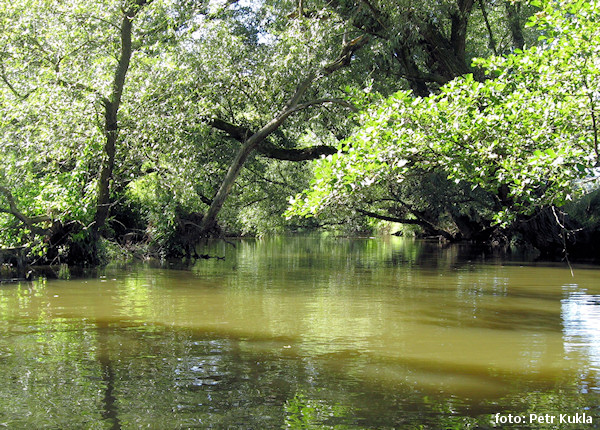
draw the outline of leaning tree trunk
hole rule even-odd
[[[283,110],[257,132],[252,135],[242,146],[234,158],[222,183],[208,210],[203,219],[201,226],[201,232],[205,233],[212,228],[215,223],[217,215],[221,209],[246,161],[250,154],[255,150],[257,146],[282,124],[288,116],[295,111],[298,105],[300,99],[316,78],[316,74],[310,74],[298,87],[295,93],[290,99]]]
[[[361,36],[344,45],[340,54],[333,62],[327,65],[318,73],[310,73],[297,87],[294,93],[280,112],[270,121],[245,141],[233,160],[223,181],[200,225],[200,235],[207,235],[213,228],[216,222],[216,218],[229,194],[248,157],[269,135],[279,128],[290,115],[308,107],[325,103],[339,103],[339,99],[319,99],[303,103],[299,103],[305,93],[318,78],[331,74],[343,67],[349,65],[353,54],[368,42],[368,36]]]

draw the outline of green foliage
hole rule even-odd
[[[110,73],[114,66],[114,47],[118,34],[113,27],[121,15],[119,2],[76,2],[68,4],[28,1],[28,2],[1,2],[2,18],[0,25],[1,67],[0,71],[3,84],[0,88],[0,145],[3,156],[0,168],[0,183],[11,192],[18,210],[27,217],[45,215],[55,223],[74,223],[87,227],[93,220],[96,195],[96,176],[98,171],[103,132],[98,120],[102,110],[100,95],[108,91],[111,85]],[[45,250],[40,238],[22,230],[14,218],[8,216],[4,218],[2,243],[9,244],[19,241],[34,248],[36,255]],[[72,237],[75,242],[80,241],[83,230],[77,229],[78,233]]]
[[[596,24],[600,14],[600,7],[594,2],[548,2],[543,8],[531,22],[545,34],[545,44],[506,56],[475,61],[476,66],[484,68],[491,78],[482,82],[469,75],[457,78],[441,88],[441,93],[424,98],[414,97],[405,90],[377,103],[360,115],[360,129],[340,146],[337,154],[319,162],[311,189],[293,199],[287,215],[312,216],[361,200],[361,196],[408,181],[415,171],[442,173],[458,185],[487,193],[494,201],[493,215],[478,211],[481,216],[491,216],[493,222],[505,225],[521,215],[529,215],[541,207],[564,204],[582,192],[577,182],[594,174],[594,166],[599,161],[598,152],[595,103],[598,99],[600,32]]]
[[[0,240],[3,245],[29,245],[37,256],[47,254],[52,246],[40,231],[59,226],[69,235],[54,255],[62,259],[85,249],[99,250],[90,245],[99,238],[91,234],[98,211],[99,185],[110,190],[110,215],[101,232],[119,247],[133,236],[161,249],[174,248],[182,218],[201,219],[241,144],[210,124],[216,118],[254,132],[271,120],[306,76],[336,58],[343,43],[371,32],[371,44],[354,53],[351,67],[316,80],[303,101],[349,97],[361,108],[407,85],[411,73],[399,58],[413,58],[418,74],[432,80],[427,88],[439,88],[440,72],[444,81],[462,71],[471,57],[489,53],[487,34],[481,33],[482,11],[465,10],[464,23],[470,22],[464,56],[455,44],[456,58],[432,57],[425,45],[441,35],[450,34],[460,3],[449,0],[435,3],[381,2],[368,9],[351,2],[316,2],[309,4],[280,0],[250,3],[173,0],[152,0],[132,18],[132,51],[118,112],[115,164],[110,173],[110,186],[98,177],[107,160],[105,109],[114,93],[121,48],[123,14],[134,0],[71,2],[67,4],[37,0],[16,2],[0,1],[0,147],[2,154],[0,185],[10,190],[20,213],[26,217],[46,216],[52,221],[36,224],[37,232],[8,212],[9,198],[0,194]],[[347,202],[362,201],[372,206],[390,190],[414,211],[395,205],[394,216],[411,217],[418,211],[435,214],[436,222],[448,225],[467,213],[487,220],[491,205],[481,201],[498,186],[486,180],[498,175],[480,161],[479,191],[469,208],[447,210],[468,195],[472,173],[465,172],[446,159],[447,147],[411,149],[411,136],[392,128],[383,136],[384,123],[402,118],[384,109],[401,109],[410,119],[415,137],[428,134],[416,124],[426,124],[437,133],[431,140],[467,132],[472,140],[487,138],[483,122],[505,109],[474,114],[465,105],[510,96],[512,89],[499,90],[483,85],[470,94],[477,81],[467,78],[447,86],[442,96],[448,99],[445,109],[440,98],[415,99],[402,92],[357,118],[348,117],[346,107],[325,105],[294,113],[266,143],[286,149],[320,145],[339,146],[344,151],[321,163],[314,180],[324,193],[312,195],[299,213],[329,212],[329,221],[351,231],[372,227]],[[315,220],[286,220],[279,217],[286,205],[285,197],[305,188],[313,171],[305,164],[282,163],[253,154],[232,189],[218,221],[230,233],[259,234],[317,227]],[[557,168],[572,161],[570,147],[548,149],[538,144],[529,176],[541,177],[545,165],[554,160]],[[507,41],[508,31],[502,3],[484,1],[496,39]],[[501,81],[516,67],[497,60],[484,66]],[[554,47],[549,43],[555,20],[542,3],[534,8],[541,11],[549,51]],[[452,110],[473,116],[458,129],[437,117],[453,115]],[[509,179],[513,198],[525,189],[526,176]],[[358,118],[364,126],[364,132],[340,144],[350,133]],[[588,63],[587,84],[593,87],[595,66]],[[479,143],[473,143],[468,156],[478,160]],[[427,184],[420,194],[413,192],[417,183]],[[434,149],[442,156],[426,161]],[[515,205],[527,206],[528,202],[515,199]],[[440,191],[429,200],[425,192]],[[498,48],[509,51],[508,41]],[[593,105],[596,96],[583,100]],[[471,161],[463,155],[463,168]]]
[[[70,254],[68,242],[72,243],[76,250],[91,240],[89,228],[93,226],[98,190],[98,177],[105,153],[103,146],[106,139],[104,112],[112,90],[121,45],[119,29],[123,21],[124,8],[132,3],[128,2],[73,2],[66,4],[33,1],[13,3],[1,1],[0,40],[1,53],[0,118],[0,145],[3,155],[0,167],[0,184],[11,192],[18,211],[26,217],[45,216],[52,222],[38,225],[44,228],[59,225],[70,234],[55,251],[59,254]],[[125,90],[119,115],[116,163],[112,177],[113,199],[121,198],[128,182],[140,175],[140,166],[145,163],[152,168],[155,153],[147,151],[167,141],[166,137],[182,120],[177,118],[155,123],[143,133],[136,126],[150,124],[141,120],[157,118],[144,108],[156,108],[157,104],[148,102],[157,98],[155,83],[159,84],[173,78],[175,43],[180,35],[189,33],[186,22],[197,17],[202,11],[198,5],[187,2],[154,0],[135,17],[133,36],[134,53],[125,82]],[[34,234],[11,214],[2,214],[0,239],[3,245],[28,245],[37,258],[56,245],[49,240],[54,230],[45,235]],[[9,205],[6,196],[1,196],[0,206],[6,213]],[[122,221],[117,219],[106,231],[118,231]],[[174,82],[165,88],[165,95],[170,96]],[[182,97],[172,97],[172,103],[181,103]],[[117,208],[112,211],[119,216],[124,211]]]

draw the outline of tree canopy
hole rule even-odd
[[[495,228],[511,226],[548,208],[557,207],[592,189],[598,155],[596,122],[598,33],[593,24],[598,14],[597,2],[458,0],[422,3],[398,1],[264,1],[123,0],[62,3],[30,0],[19,2],[0,1],[0,141],[3,157],[0,172],[0,234],[3,246],[26,246],[39,261],[97,263],[104,239],[123,247],[137,241],[160,255],[193,255],[198,238],[231,234],[257,234],[329,224],[376,218],[416,225],[427,233],[452,238],[482,239]],[[282,217],[290,195],[296,195],[286,219]],[[316,220],[292,216],[320,215]]]
[[[350,207],[373,217],[419,224],[433,233],[444,231],[449,239],[458,235],[470,238],[533,216],[545,208],[559,207],[588,191],[597,178],[598,154],[597,122],[599,33],[596,24],[600,10],[595,2],[535,2],[531,3],[540,9],[526,24],[539,30],[541,45],[517,50],[510,54],[475,60],[472,66],[480,71],[458,77],[442,86],[437,94],[419,98],[409,91],[400,91],[387,98],[375,98],[359,116],[360,127],[354,134],[339,145],[337,153],[320,162],[310,190],[294,198],[289,213],[310,216]],[[478,72],[487,78],[483,80],[474,77]]]

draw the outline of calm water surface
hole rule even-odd
[[[209,253],[227,257],[223,260],[201,260],[188,269],[138,267],[103,269],[96,277],[0,285],[0,428],[51,429],[308,428],[600,428],[600,267],[574,267],[574,277],[566,266],[509,262],[464,248],[391,239],[296,238],[240,241],[235,248],[217,243]],[[585,413],[593,423],[560,423],[561,413],[573,420]],[[553,424],[532,423],[529,414],[555,416]],[[526,418],[518,425],[508,426],[509,414]]]

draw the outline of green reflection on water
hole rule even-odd
[[[127,270],[108,269],[100,277],[4,285],[0,289],[0,425],[16,428],[205,428],[209,427],[278,428],[477,428],[499,427],[490,414],[511,412],[549,414],[586,412],[598,419],[600,354],[600,270],[576,267],[574,279],[566,267],[503,265],[498,259],[464,247],[441,247],[437,244],[378,239],[294,238],[239,242],[235,248],[218,243],[207,253],[226,256],[225,260],[201,260],[191,270],[139,267]]]

